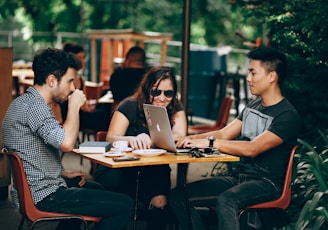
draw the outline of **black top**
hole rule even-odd
[[[142,78],[147,69],[143,68],[131,68],[121,69],[119,68],[114,71],[110,78],[110,88],[112,92],[114,101],[120,101],[132,95],[135,91],[139,85]]]
[[[253,158],[247,157],[241,157],[240,164],[240,168],[241,172],[258,177],[264,177],[278,183],[283,183],[287,165],[292,147],[297,143],[297,137],[299,133],[300,121],[298,114],[294,107],[285,99],[274,105],[265,107],[261,105],[261,100],[257,99],[249,103],[238,117],[242,122],[241,138],[245,140],[252,140],[262,133],[267,130],[272,132],[285,141],[280,145],[261,154]]]

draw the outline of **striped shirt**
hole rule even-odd
[[[18,97],[12,102],[7,111],[2,124],[3,144],[8,150],[18,152],[20,157],[23,161],[23,165],[35,204],[43,199],[50,194],[55,192],[61,186],[67,186],[61,175],[63,168],[59,153],[59,149],[65,135],[63,127],[57,121],[51,108],[40,95],[36,89],[29,87],[26,93]],[[17,199],[12,201],[17,204]]]

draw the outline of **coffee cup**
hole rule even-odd
[[[113,144],[113,146],[117,151],[122,152],[126,151],[128,147],[128,141],[115,141]]]

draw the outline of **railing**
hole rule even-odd
[[[33,41],[23,36],[26,35],[16,31],[0,31],[0,46],[5,47],[13,47],[14,55],[14,60],[24,60],[28,62],[31,61],[34,54],[38,49],[50,47],[55,47],[60,48],[66,41],[75,41],[84,46],[87,52],[87,63],[89,60],[88,54],[89,46],[89,40],[78,33],[58,32],[54,33],[48,32],[33,32]],[[208,49],[217,51],[221,55],[226,55],[225,62],[225,75],[235,76],[237,74],[241,76],[246,74],[248,65],[246,56],[245,54],[249,51],[244,49],[237,49],[230,47],[219,47],[219,48],[203,46],[195,44],[190,44],[190,49],[193,50],[197,49],[204,50]],[[167,53],[165,65],[171,66],[175,71],[177,79],[179,92],[181,92],[181,64],[182,42],[178,41],[167,41]],[[149,64],[152,65],[159,65],[161,54],[160,56],[161,49],[160,42],[154,41],[145,41],[145,48]],[[200,63],[202,62],[206,65],[200,64],[200,70],[201,68],[206,72],[207,61],[199,60]],[[227,82],[226,91],[232,95],[232,85]],[[240,92],[241,99],[245,99],[245,92],[246,88],[244,87]],[[88,81],[92,78],[88,74],[88,68],[85,71],[85,75]],[[189,69],[191,69],[193,64],[189,64]],[[86,67],[90,66],[88,63]],[[199,97],[199,95],[195,95],[194,96]]]
[[[81,44],[85,47],[88,47],[88,39],[79,33],[63,32],[57,32],[53,33],[49,32],[33,32],[33,35],[24,34],[16,30],[12,31],[0,31],[0,47],[13,47],[14,56],[14,60],[23,60],[27,62],[31,61],[34,54],[38,49],[50,47],[55,47],[59,48],[62,47],[63,43],[69,41],[75,41]],[[246,66],[247,66],[245,54],[249,50],[241,49],[235,49],[230,47],[226,47],[230,50],[227,53],[227,72],[234,73],[239,68],[241,73],[246,73]],[[167,53],[166,64],[173,67],[175,70],[177,75],[180,76],[181,66],[181,52],[182,42],[178,41],[167,41]],[[149,63],[158,64],[160,59],[160,43],[155,41],[145,41],[145,49],[147,53],[147,57],[149,58]],[[205,49],[210,47],[194,44],[190,44],[190,49],[198,48]],[[32,35],[35,42],[31,42]]]

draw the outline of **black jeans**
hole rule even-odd
[[[133,201],[129,196],[119,193],[112,192],[104,190],[81,188],[65,188],[61,187],[54,193],[45,198],[36,205],[40,210],[55,212],[69,213],[83,215],[94,216],[101,217],[101,221],[95,225],[95,229],[123,229],[130,220],[132,220],[133,210]]]
[[[204,228],[199,214],[195,207],[216,207],[218,222],[218,230],[235,230],[240,229],[238,215],[240,210],[251,205],[268,201],[273,200],[281,195],[281,187],[277,186],[271,181],[265,178],[256,178],[243,174],[239,174],[235,176],[219,176],[194,182],[187,185],[192,223],[193,230],[199,230]],[[172,191],[170,198],[171,207],[179,222],[183,230],[189,230],[184,196],[182,188],[177,188]]]

